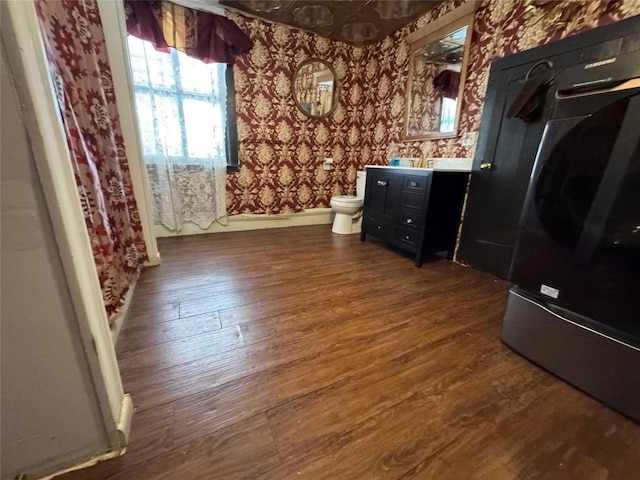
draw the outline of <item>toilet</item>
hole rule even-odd
[[[359,233],[361,228],[362,218],[362,210],[364,203],[364,195],[366,180],[366,171],[357,171],[356,190],[356,195],[342,195],[331,197],[330,205],[335,213],[335,217],[332,228],[332,232],[338,234],[344,234]]]

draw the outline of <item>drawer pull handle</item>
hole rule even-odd
[[[489,171],[493,169],[493,164],[488,162],[487,162],[480,164],[480,169],[484,171]]]
[[[411,181],[410,184],[411,187],[417,187],[418,185],[418,183],[413,181]]]
[[[409,240],[410,238],[409,234],[408,236],[407,234],[405,237],[406,240]]]
[[[378,186],[386,186],[387,184],[387,182],[385,181],[378,180],[377,183]]]
[[[381,229],[381,225],[379,225],[378,224],[377,229]]]
[[[407,218],[406,222],[407,224],[411,224],[412,223],[412,219],[411,218]]]

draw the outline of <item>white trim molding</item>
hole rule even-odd
[[[331,208],[313,208],[300,213],[271,215],[265,214],[243,214],[226,217],[226,225],[215,222],[205,231],[195,224],[187,222],[179,232],[172,231],[161,225],[155,225],[156,237],[169,237],[201,234],[231,232],[302,226],[330,224],[333,222],[334,213]]]
[[[134,406],[132,398],[129,394],[125,394],[122,400],[120,414],[117,425],[117,431],[119,438],[118,451],[119,455],[125,454],[129,441],[131,426],[131,421],[133,416]]]
[[[105,45],[111,69],[113,85],[121,128],[127,153],[127,158],[132,179],[133,188],[139,212],[149,259],[146,265],[151,266],[160,264],[160,256],[154,231],[154,223],[151,197],[149,192],[147,174],[143,159],[134,98],[127,40],[126,24],[123,1],[97,0],[102,24],[105,34]]]

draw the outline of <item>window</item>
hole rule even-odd
[[[226,157],[227,170],[237,170],[238,163],[233,81],[233,70],[225,64],[206,64],[173,49],[168,54],[157,51],[147,42],[129,35],[128,40],[133,78],[136,108],[138,113],[143,155],[146,163],[151,164],[157,163],[160,156],[168,156],[174,164],[199,165],[211,158]]]
[[[442,96],[442,101],[440,119],[440,132],[453,132],[455,128],[455,119],[456,115],[457,103],[456,99],[446,98],[448,97]]]

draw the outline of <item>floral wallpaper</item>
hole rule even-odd
[[[408,124],[408,132],[412,135],[419,135],[423,132],[439,132],[440,114],[442,103],[442,95],[435,89],[433,79],[446,68],[442,65],[421,61],[416,54],[416,59],[411,82],[413,86],[412,90],[413,98],[409,100],[411,106],[407,120]]]
[[[271,214],[300,212],[307,208],[328,207],[332,195],[354,192],[357,169],[360,165],[362,152],[359,120],[364,104],[364,87],[361,76],[366,62],[363,49],[290,28],[236,15],[232,18],[253,40],[254,46],[249,53],[238,57],[234,69],[236,93],[237,122],[241,167],[239,173],[228,175],[227,188],[227,207],[229,215],[248,213],[264,213]],[[333,64],[340,87],[339,104],[331,115],[322,119],[306,117],[295,105],[291,88],[291,79],[300,63],[313,56]],[[334,158],[333,169],[327,172],[321,168],[325,157]]]
[[[459,128],[460,133],[479,130],[481,116],[491,63],[497,58],[519,52],[593,28],[632,16],[640,13],[640,0],[593,0],[582,2],[569,2],[574,13],[566,23],[555,22],[541,11],[525,12],[523,0],[484,0],[476,11],[468,69]],[[368,102],[378,106],[372,132],[364,149],[368,163],[382,164],[386,162],[385,145],[401,141],[404,124],[403,114],[409,62],[408,46],[401,40],[408,34],[463,4],[466,0],[449,0],[378,44],[368,46],[365,56],[368,60],[365,82],[373,86],[366,93]],[[429,157],[468,157],[474,153],[460,145],[459,138],[400,143],[403,156],[416,157],[422,153]]]
[[[107,314],[112,322],[141,266],[148,259],[137,204],[134,196],[124,143],[120,128],[115,95],[105,45],[105,40],[96,0],[37,0],[36,6],[52,78],[57,91],[59,106],[73,165],[80,201],[82,205]]]
[[[246,55],[239,57],[234,68],[235,75],[241,167],[239,173],[227,176],[227,206],[229,215],[244,213],[290,213],[316,207],[327,207],[333,194],[352,193],[355,187],[356,172],[368,164],[386,164],[389,145],[401,141],[404,124],[405,95],[409,61],[409,47],[402,39],[408,34],[461,5],[466,0],[448,0],[403,29],[375,44],[361,48],[332,41],[294,29],[236,15],[232,18],[254,41],[254,48]],[[565,23],[554,23],[539,12],[527,13],[522,0],[483,0],[476,13],[459,132],[478,131],[491,62],[496,58],[515,53],[640,13],[640,0],[595,0],[571,3],[576,13]],[[291,77],[298,64],[309,57],[323,58],[333,64],[340,82],[339,107],[325,119],[308,119],[295,107],[291,93]],[[466,157],[473,153],[460,145],[459,138],[400,143],[403,156]],[[322,171],[323,157],[334,157],[334,170]]]

